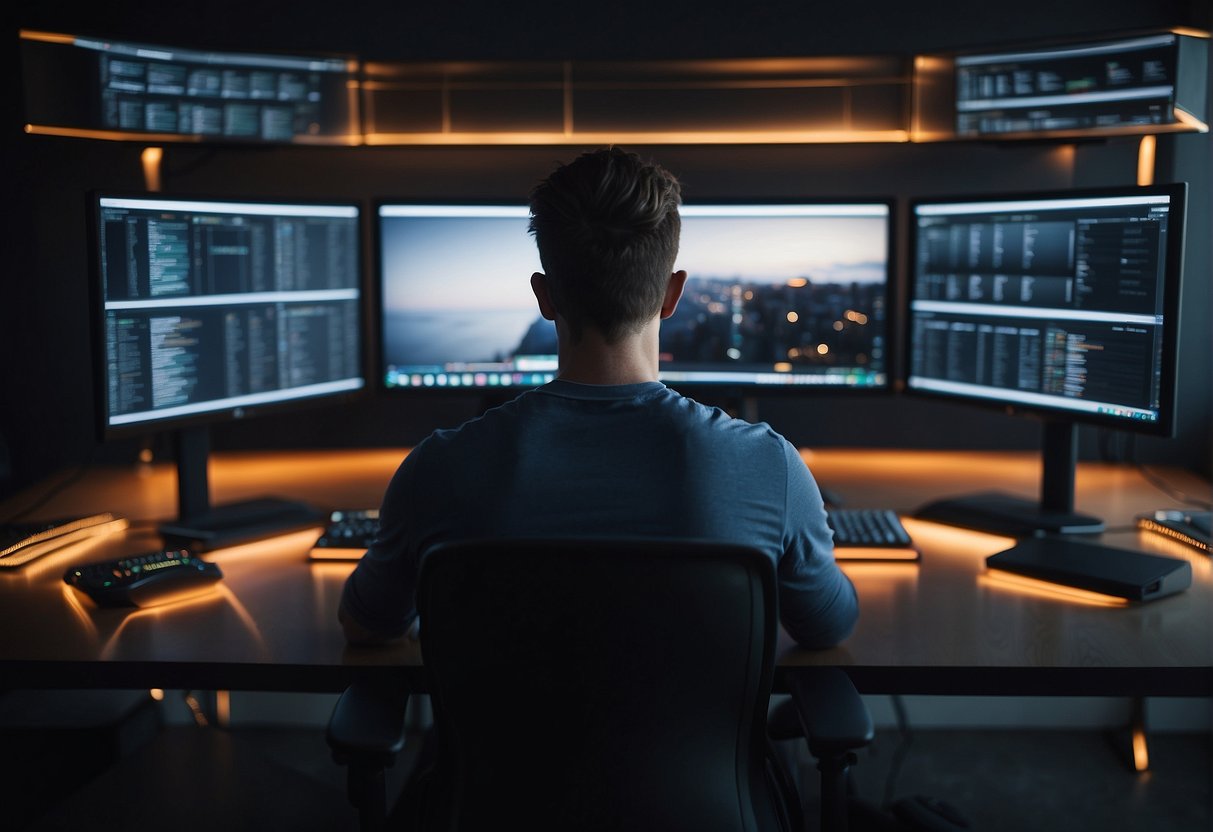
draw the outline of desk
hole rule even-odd
[[[803,651],[783,635],[776,681],[806,665],[834,664],[846,667],[862,692],[877,693],[1213,696],[1213,568],[1208,557],[1174,542],[1129,529],[1136,512],[1178,506],[1132,467],[1083,463],[1077,473],[1078,509],[1104,517],[1110,529],[1102,542],[1187,559],[1193,564],[1194,586],[1179,595],[1137,607],[1112,608],[1003,588],[985,575],[984,557],[1009,546],[1007,539],[908,520],[906,525],[922,550],[921,563],[844,564],[860,594],[861,618],[854,636],[832,651]],[[28,519],[106,510],[131,518],[136,527],[83,549],[45,558],[0,579],[0,687],[133,687],[337,691],[358,675],[402,675],[421,686],[421,652],[411,641],[384,648],[349,648],[335,623],[341,586],[353,565],[310,563],[304,559],[316,529],[211,554],[226,574],[219,590],[200,599],[142,611],[98,610],[81,601],[60,579],[67,566],[157,548],[153,522],[175,512],[175,485],[170,465],[91,469]],[[994,488],[1033,496],[1038,488],[1039,462],[1031,454],[829,450],[803,454],[820,481],[855,506],[887,506],[905,514],[931,498]],[[321,508],[376,506],[403,450],[218,454],[211,463],[212,494],[218,503],[274,494],[307,501]],[[1176,489],[1207,496],[1210,484],[1180,469],[1158,471]],[[14,513],[54,484],[54,478],[0,505],[0,517]]]

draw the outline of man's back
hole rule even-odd
[[[819,490],[793,447],[765,425],[751,425],[683,397],[656,381],[606,387],[555,381],[451,431],[439,431],[419,446],[405,461],[386,494],[381,514],[384,531],[347,589],[346,606],[364,625],[382,632],[400,631],[404,619],[381,616],[386,608],[410,613],[419,555],[434,544],[450,539],[483,537],[664,537],[745,543],[764,550],[778,565],[783,621],[794,637],[807,646],[826,646],[844,638],[853,624],[856,609],[853,589],[835,566]]]
[[[668,171],[618,147],[587,153],[554,171],[531,192],[531,226],[544,270],[529,277],[540,315],[556,324],[559,366],[557,380],[452,431],[437,431],[405,459],[388,489],[380,511],[381,534],[347,581],[340,610],[347,637],[360,643],[403,634],[415,618],[415,594],[421,556],[430,547],[443,541],[483,537],[660,537],[741,543],[764,550],[777,565],[781,619],[788,630],[805,647],[832,646],[850,633],[858,613],[854,588],[836,566],[820,493],[795,449],[764,425],[747,425],[678,395],[659,382],[660,324],[674,314],[689,274],[675,269],[681,224],[679,183]]]

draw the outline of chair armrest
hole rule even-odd
[[[394,686],[359,681],[354,683],[342,693],[331,715],[326,734],[327,741],[337,761],[343,763],[357,761],[362,764],[386,768],[392,765],[405,743],[404,716],[409,694]]]
[[[874,727],[866,706],[847,674],[836,667],[797,668],[788,674],[790,691],[812,755],[816,758],[834,756],[868,745],[874,737]]]

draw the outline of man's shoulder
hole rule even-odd
[[[734,416],[718,406],[708,405],[686,396],[675,393],[674,405],[688,422],[699,425],[710,431],[731,434],[742,440],[758,443],[781,445],[786,444],[786,439],[766,422],[751,422]]]
[[[413,448],[408,456],[416,458],[417,462],[447,453],[453,448],[463,449],[467,446],[479,443],[489,444],[499,441],[502,436],[517,425],[519,417],[519,399],[514,399],[490,409],[455,426],[436,429]]]
[[[756,463],[765,460],[773,461],[779,457],[787,457],[799,454],[787,439],[766,422],[752,422],[735,417],[719,407],[704,404],[685,396],[680,396],[674,406],[681,413],[676,417],[682,421],[682,426],[689,434],[698,436],[701,442],[709,443],[721,453],[728,449],[733,456]]]

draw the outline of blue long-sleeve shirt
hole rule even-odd
[[[795,448],[767,425],[746,423],[685,397],[657,382],[618,386],[591,386],[556,380],[458,427],[433,433],[405,458],[389,485],[380,512],[380,534],[348,580],[341,600],[344,611],[365,628],[388,637],[404,633],[416,616],[415,593],[421,553],[438,542],[462,538],[615,536],[693,538],[748,544],[768,553],[777,566],[781,620],[788,631],[803,647],[831,647],[851,633],[859,611],[854,588],[834,562],[832,539],[819,489]]]

